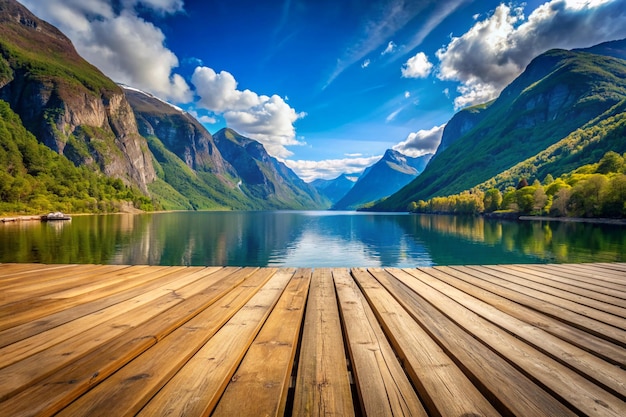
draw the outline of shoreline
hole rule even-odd
[[[626,225],[626,219],[599,218],[591,218],[569,217],[560,217],[538,216],[525,216],[519,216],[517,220],[524,221],[554,221],[563,222],[582,223],[601,224],[622,225]]]

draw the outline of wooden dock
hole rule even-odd
[[[12,264],[0,264],[0,416],[209,416],[499,416],[626,416],[626,263],[596,264],[461,266],[407,269],[380,268],[322,269]]]

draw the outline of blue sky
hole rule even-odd
[[[263,143],[270,154],[282,160],[305,180],[336,177],[342,173],[356,173],[375,162],[390,147],[412,156],[435,151],[446,122],[461,108],[493,99],[535,56],[551,48],[577,48],[626,37],[626,0],[536,0],[503,2],[487,0],[291,0],[269,1],[231,0],[226,1],[178,0],[23,0],[23,4],[41,18],[53,24],[71,38],[80,54],[116,81],[150,92],[192,113],[213,133],[226,125]]]

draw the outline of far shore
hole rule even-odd
[[[560,217],[538,216],[519,216],[518,219],[522,221],[548,221],[571,222],[584,223],[603,224],[626,225],[626,219],[600,218],[591,218],[569,217]]]
[[[561,217],[539,216],[535,216],[525,215],[517,216],[516,213],[509,212],[505,213],[489,213],[486,218],[505,220],[534,221],[553,221],[579,223],[601,224],[626,225],[626,219],[604,218]],[[0,223],[11,223],[20,222],[41,221],[42,215],[16,215],[14,216],[0,216]],[[151,214],[158,213],[168,213],[182,211],[186,210],[164,210],[149,212],[138,210],[134,212],[127,211],[112,213],[81,213],[67,214],[70,216],[83,216],[105,214],[140,214],[147,213]],[[434,214],[449,214],[447,213],[431,213]],[[450,215],[454,215],[452,212]]]

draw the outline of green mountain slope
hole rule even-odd
[[[0,100],[0,214],[40,214],[51,211],[78,212],[102,212],[119,211],[131,206],[148,210],[152,209],[152,203],[138,189],[125,186],[122,181],[97,174],[85,167],[77,167],[65,157],[56,153],[46,146],[38,142],[36,138],[24,128],[20,119],[5,101]]]
[[[232,165],[241,181],[239,185],[240,190],[263,209],[321,209],[330,207],[330,201],[323,196],[311,185],[306,183],[283,163],[270,156],[259,142],[241,135],[231,129],[225,128],[215,133],[213,137],[217,146],[225,160]]]
[[[51,25],[39,19],[15,0],[0,0],[0,99],[5,100],[20,117],[25,127],[41,142],[69,159],[77,165],[84,165],[118,179],[129,185],[136,185],[147,193],[147,186],[156,176],[145,140],[138,133],[134,117],[121,89],[97,69],[79,56],[69,39]]]
[[[577,129],[591,126],[611,116],[611,108],[626,98],[626,61],[620,59],[578,51],[551,50],[534,59],[520,76],[510,84],[492,104],[483,110],[479,121],[468,131],[451,141],[448,147],[437,153],[420,176],[393,196],[375,205],[375,210],[405,210],[412,201],[425,200],[435,196],[452,195],[471,188],[538,154],[565,138]]]
[[[428,162],[432,156],[431,154],[415,158],[408,157],[396,151],[389,149],[379,161],[367,169],[352,188],[336,203],[333,205],[333,209],[340,210],[350,210],[355,209],[365,204],[370,203],[392,194],[407,184],[423,171]]]

